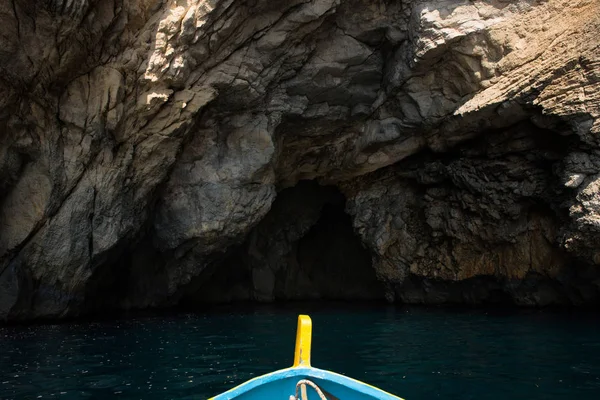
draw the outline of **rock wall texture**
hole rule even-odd
[[[102,310],[157,307],[218,301],[335,298],[380,298],[411,303],[598,304],[600,297],[600,2],[596,0],[283,0],[10,0],[0,5],[0,319],[58,318]]]

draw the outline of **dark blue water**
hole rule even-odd
[[[352,376],[408,399],[600,399],[600,315],[588,313],[569,314],[534,311],[524,312],[496,312],[376,307],[349,308],[310,309],[313,322],[313,365]],[[232,312],[226,310],[204,314],[152,317],[106,322],[93,322],[39,326],[0,328],[0,399],[205,399],[259,374],[290,366],[292,362],[297,313],[302,309],[255,308]]]

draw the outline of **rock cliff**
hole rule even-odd
[[[284,0],[10,0],[0,5],[0,319],[57,318],[110,309],[130,309],[240,300],[317,299],[376,299],[412,303],[506,303],[527,305],[598,304],[600,291],[600,3],[596,0]]]

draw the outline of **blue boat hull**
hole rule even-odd
[[[296,387],[298,382],[303,379],[307,379],[315,383],[325,394],[328,399],[359,400],[399,400],[400,398],[362,382],[328,371],[309,367],[307,368],[289,368],[258,377],[213,398],[210,400],[255,400],[278,399],[287,400],[296,394]],[[320,400],[318,395],[310,386],[307,390],[308,400]]]
[[[312,332],[312,323],[309,316],[301,315],[298,319],[298,326],[293,367],[273,372],[255,378],[209,400],[346,400],[403,400],[398,397],[370,385],[336,373],[312,367],[310,363]]]

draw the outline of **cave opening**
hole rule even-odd
[[[187,293],[180,304],[185,307],[209,303],[229,303],[239,301],[271,302],[317,300],[384,300],[383,284],[379,281],[373,268],[371,255],[354,231],[351,216],[345,212],[345,196],[334,186],[322,186],[313,181],[301,181],[296,186],[281,190],[267,215],[248,235],[242,244],[231,249],[220,263],[215,264],[210,278],[203,279],[203,283]]]
[[[344,203],[338,204],[326,204],[322,207],[319,219],[298,242],[296,248],[296,258],[299,270],[305,274],[313,286],[313,290],[322,298],[331,299],[346,299],[344,300],[382,298],[383,290],[380,283],[377,279],[372,264],[370,252],[364,248],[360,239],[354,232],[351,218],[344,210]]]

